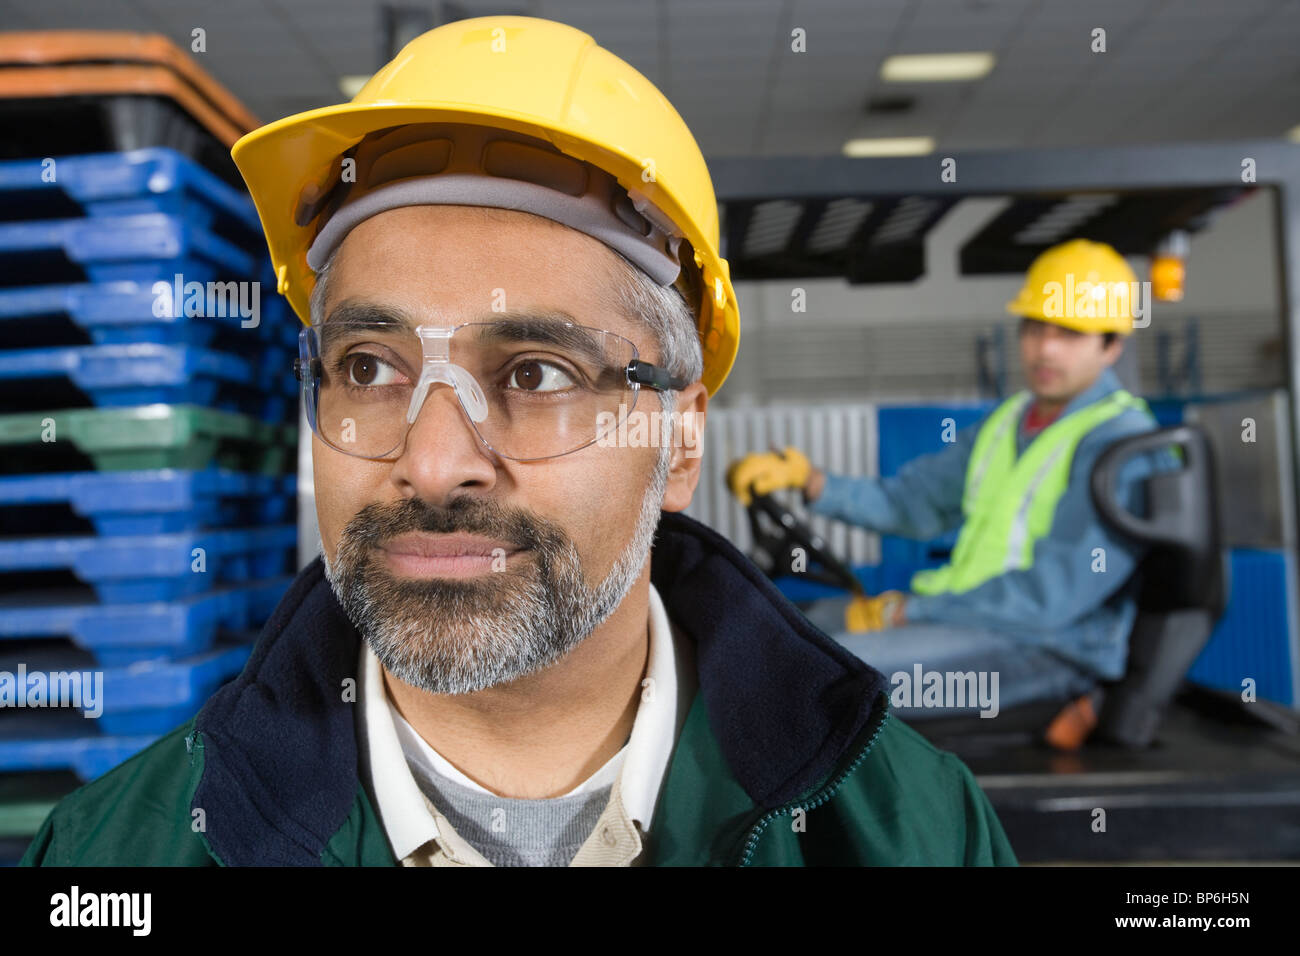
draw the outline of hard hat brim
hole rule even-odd
[[[1049,317],[1036,310],[1026,308],[1013,301],[1006,304],[1006,311],[1011,314],[1056,325],[1086,334],[1103,334],[1107,332],[1115,332],[1123,336],[1131,335],[1132,329],[1131,324],[1127,326],[1101,327],[1094,320],[1090,320],[1086,317],[1073,318],[1053,316]]]

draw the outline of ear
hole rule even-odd
[[[708,402],[707,391],[701,382],[697,382],[678,393],[673,432],[674,443],[662,507],[663,511],[678,512],[689,506],[700,476],[703,435]]]
[[[1112,366],[1120,357],[1125,346],[1125,337],[1121,335],[1117,337],[1109,346],[1103,346],[1103,364],[1107,367]]]

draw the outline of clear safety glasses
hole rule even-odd
[[[310,427],[327,445],[357,458],[380,459],[398,455],[433,385],[449,385],[479,439],[500,457],[523,461],[562,456],[591,444],[626,421],[642,386],[661,391],[683,389],[687,383],[640,359],[634,343],[617,334],[552,318],[511,318],[452,326],[422,325],[415,327],[388,318],[332,318],[325,323],[301,330],[295,372],[300,381]]]

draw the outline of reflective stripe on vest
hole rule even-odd
[[[963,513],[968,515],[973,511],[983,480],[994,454],[1005,451],[1004,439],[1008,432],[1014,433],[1014,429],[1031,397],[1030,393],[1022,392],[1001,403],[978,434],[968,465],[963,501]],[[1015,460],[1015,446],[1013,437],[1011,448],[1011,461]]]
[[[1057,504],[1068,486],[1073,454],[1080,440],[1098,426],[1129,408],[1150,411],[1144,401],[1120,389],[1062,418],[1043,429],[1017,458],[1015,427],[1032,396],[1027,391],[1016,394],[999,405],[978,432],[968,465],[962,505],[965,519],[948,565],[915,573],[909,588],[918,594],[960,593],[974,588],[995,576],[1033,566],[1033,544],[1050,531]]]

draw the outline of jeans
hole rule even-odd
[[[1092,689],[1097,678],[1046,649],[1020,643],[992,630],[924,621],[862,634],[844,630],[844,615],[849,598],[831,598],[816,602],[803,612],[816,625],[872,667],[882,672],[890,683],[892,712],[907,720],[983,714],[993,717],[1000,711],[1037,701],[1068,701]],[[950,676],[975,674],[975,678]]]

